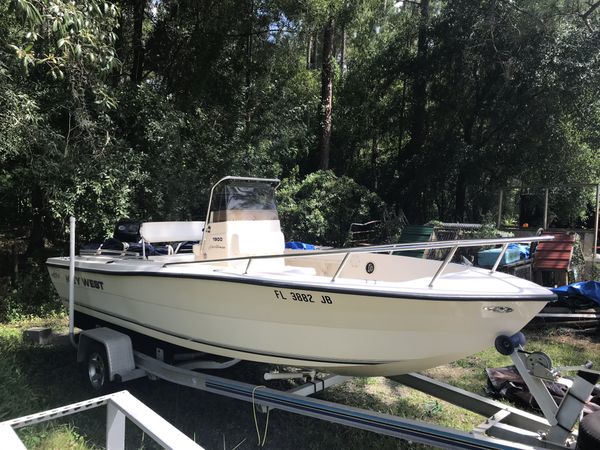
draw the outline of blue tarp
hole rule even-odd
[[[564,286],[552,289],[550,289],[560,297],[575,296],[581,296],[600,304],[600,282],[596,281],[585,281],[583,282],[579,282]]]
[[[315,250],[315,246],[314,245],[300,242],[293,241],[291,242],[286,242],[285,244],[285,248],[290,249],[314,250]]]
[[[520,259],[529,259],[530,257],[530,246],[521,244],[511,243],[513,244],[509,244],[508,248],[514,249],[518,249],[520,253]]]

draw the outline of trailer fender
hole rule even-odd
[[[93,343],[99,343],[105,347],[108,365],[109,381],[119,381],[125,378],[135,370],[135,365],[131,340],[129,336],[106,327],[101,327],[93,329],[82,331],[79,337],[79,343],[77,353],[77,362],[83,362],[87,359],[89,350]]]

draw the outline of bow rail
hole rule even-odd
[[[343,254],[344,256],[331,280],[335,281],[344,267],[350,255],[354,253],[390,253],[417,250],[425,250],[451,248],[451,249],[430,281],[429,287],[433,287],[435,282],[443,272],[459,248],[477,247],[495,245],[502,245],[501,250],[490,272],[491,275],[496,271],[510,243],[527,243],[554,240],[554,236],[534,236],[530,237],[485,239],[478,239],[443,241],[436,241],[421,243],[390,244],[340,249],[332,249],[312,251],[304,251],[297,253],[263,255],[245,256],[195,261],[181,261],[164,263],[161,267],[192,264],[206,264],[248,260],[244,274],[247,274],[252,262],[258,260],[284,258],[296,258]]]

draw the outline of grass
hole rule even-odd
[[[83,436],[81,436],[72,424],[59,424],[57,425],[45,423],[35,426],[33,426],[19,432],[20,437],[26,444],[28,449],[33,450],[87,450],[92,447],[88,444]]]
[[[85,399],[90,397],[76,368],[74,350],[63,343],[54,345],[36,346],[29,344],[22,339],[22,332],[25,327],[44,325],[45,321],[37,319],[0,327],[0,385],[4,388],[0,389],[0,421],[52,408]],[[94,444],[87,446],[83,437],[87,432],[79,433],[78,426],[91,431],[96,428],[99,420],[103,420],[101,415],[95,411],[81,415],[76,424],[68,418],[21,429],[19,434],[28,448],[58,448],[73,449],[94,448]],[[49,322],[60,329],[64,326],[64,318],[56,317]],[[103,435],[90,433],[92,441],[99,438]]]
[[[94,397],[88,388],[75,360],[75,350],[64,341],[44,346],[34,346],[22,340],[22,331],[29,326],[49,325],[64,331],[66,324],[64,316],[55,316],[49,319],[32,319],[0,326],[0,421]],[[126,389],[205,448],[210,449],[255,449],[257,440],[251,404],[164,382],[141,379],[118,387]],[[483,418],[384,378],[364,378],[351,380],[320,395],[327,400],[434,423],[467,431],[482,421]],[[271,412],[265,448],[276,449],[308,448],[313,449],[327,448],[418,449],[426,447],[383,436],[281,411]],[[20,430],[19,434],[29,449],[101,449],[104,444],[105,408],[93,410]],[[547,328],[527,330],[528,350],[543,350],[551,356],[555,365],[575,365],[590,359],[597,368],[600,364],[600,338],[596,335]],[[428,370],[426,375],[481,394],[486,384],[484,368],[509,365],[511,360],[489,349],[452,364]],[[227,376],[237,377],[251,383],[260,384],[264,366],[250,363],[243,363],[228,371]],[[158,448],[154,442],[129,423],[126,439],[127,448],[144,449]],[[260,414],[258,418],[262,433],[265,417]]]

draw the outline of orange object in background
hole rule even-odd
[[[523,228],[528,228],[529,226],[529,224],[527,223],[525,223],[523,224],[522,225]]]

